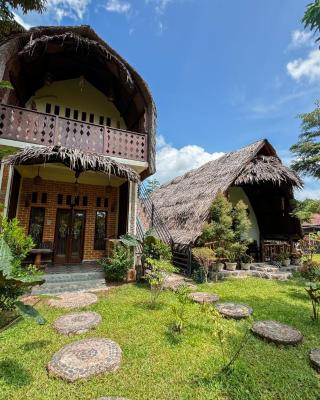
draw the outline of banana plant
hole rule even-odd
[[[4,239],[0,237],[0,300],[1,298],[0,307],[1,311],[1,305],[4,309],[7,301],[10,303],[10,308],[15,308],[22,316],[34,319],[37,323],[41,325],[46,323],[46,321],[40,313],[33,307],[24,303],[16,298],[15,294],[20,293],[24,293],[32,287],[43,283],[44,281],[41,273],[34,272],[28,273],[27,270],[18,272],[10,249]],[[15,293],[11,298],[9,293]]]

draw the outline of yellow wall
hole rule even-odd
[[[257,242],[258,247],[260,243],[260,236],[259,229],[255,213],[249,200],[243,189],[240,187],[232,187],[228,189],[229,199],[233,205],[234,206],[235,206],[237,202],[241,200],[248,206],[249,214],[249,218],[251,223],[251,227],[249,232],[249,236],[252,241],[254,240],[258,241]]]
[[[47,103],[51,104],[51,113],[54,113],[54,105],[60,105],[60,116],[65,118],[65,110],[68,106],[71,110],[71,117],[73,120],[73,112],[75,109],[79,111],[79,115],[78,119],[81,120],[81,113],[86,111],[87,115],[86,122],[89,122],[89,114],[94,113],[94,123],[99,124],[99,117],[103,116],[105,125],[107,117],[111,118],[111,126],[117,128],[126,129],[125,123],[119,112],[112,102],[108,100],[106,96],[84,79],[81,86],[81,80],[79,79],[75,79],[60,81],[56,81],[47,86],[44,86],[40,89],[31,97],[27,103],[27,108],[32,108],[32,103],[35,103],[37,111],[46,112],[46,105]]]

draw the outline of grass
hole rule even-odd
[[[319,262],[320,262],[320,254],[314,254],[313,256],[313,260]]]
[[[50,322],[44,326],[38,326],[28,320],[21,321],[0,334],[0,399],[48,400],[56,399],[63,400],[70,399],[93,400],[103,396],[122,396],[132,400],[185,400],[189,399],[246,400],[320,400],[320,377],[308,364],[308,353],[310,349],[320,345],[320,326],[310,320],[311,310],[302,285],[296,280],[285,282],[249,278],[244,280],[232,280],[200,286],[200,290],[218,293],[222,301],[235,301],[248,304],[254,308],[254,319],[274,319],[294,326],[301,330],[305,338],[301,345],[294,347],[277,347],[252,336],[230,373],[216,378],[215,374],[221,366],[222,358],[217,341],[213,336],[210,324],[201,313],[197,304],[189,304],[188,309],[188,325],[181,336],[174,335],[169,328],[173,321],[171,306],[176,300],[172,292],[162,293],[160,306],[152,311],[148,306],[150,292],[146,287],[130,284],[118,287],[101,296],[98,303],[88,308],[101,314],[103,321],[96,330],[74,337],[65,337],[54,332],[51,325],[56,318],[66,313],[66,310],[51,309],[44,304],[36,306]],[[86,337],[107,337],[119,343],[123,351],[123,362],[118,372],[70,384],[58,379],[47,377],[46,366],[52,355],[64,345]],[[247,325],[245,321],[224,320],[227,336],[226,345],[229,353],[234,350]]]

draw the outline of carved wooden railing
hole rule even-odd
[[[140,161],[147,161],[148,157],[147,140],[147,134],[128,131],[111,127],[84,122],[26,109],[3,104],[1,104],[0,115],[0,138],[13,140],[48,146],[59,145],[71,148],[77,148],[86,151],[95,152],[109,156]]]

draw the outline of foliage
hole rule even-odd
[[[0,160],[1,160],[5,157],[12,154],[16,153],[18,150],[19,149],[9,146],[1,146],[0,149]]]
[[[32,266],[23,269],[21,266],[21,261],[18,255],[13,255],[9,246],[6,242],[3,235],[0,236],[0,311],[10,311],[16,309],[18,309],[23,316],[33,318],[39,324],[44,324],[46,321],[34,308],[18,300],[18,298],[31,288],[36,285],[43,283],[43,275]]]
[[[309,233],[306,237],[299,241],[299,250],[302,254],[304,258],[308,260],[312,260],[314,255],[317,251],[320,245],[320,232],[311,232],[313,233]]]
[[[160,182],[158,180],[154,179],[150,179],[147,181],[147,185],[146,190],[148,196],[149,196],[156,190],[160,187]]]
[[[320,202],[319,200],[311,199],[306,199],[302,201],[295,201],[295,207],[292,214],[301,220],[301,222],[310,222],[311,218],[312,218],[313,214],[320,213]]]
[[[205,243],[210,242],[214,242],[214,251],[217,258],[221,260],[226,259],[232,262],[235,261],[239,262],[241,258],[246,252],[248,247],[249,241],[248,237],[251,224],[247,214],[247,207],[244,202],[240,200],[233,209],[231,202],[221,193],[218,193],[211,207],[210,213],[211,221],[204,224],[202,232],[201,242]]]
[[[320,281],[320,263],[309,259],[303,262],[303,265],[300,271],[302,277],[309,281]]]
[[[151,308],[155,308],[157,304],[160,295],[164,287],[165,282],[169,274],[175,272],[176,270],[170,262],[166,260],[160,259],[147,258],[146,261],[148,268],[145,273],[144,278],[150,286],[151,292]]]
[[[316,178],[320,178],[320,145],[319,141],[320,135],[320,105],[318,101],[314,110],[308,113],[299,114],[299,116],[302,121],[301,126],[302,133],[299,135],[299,139],[297,143],[291,146],[290,150],[294,153],[295,159],[292,164],[292,168],[296,171],[304,174],[308,174]]]
[[[254,260],[254,258],[248,254],[245,254],[241,256],[241,262],[244,263],[252,263]]]
[[[213,250],[207,247],[197,247],[192,249],[192,253],[193,257],[199,265],[200,271],[204,282],[207,282],[210,268],[212,268],[215,260],[215,254]]]
[[[218,373],[229,372],[231,368],[234,363],[239,357],[241,353],[245,347],[248,341],[250,331],[249,327],[251,327],[251,320],[249,318],[250,326],[245,328],[245,331],[241,338],[237,347],[236,351],[228,357],[227,352],[227,348],[226,343],[228,339],[229,334],[228,327],[225,323],[224,319],[214,306],[205,302],[201,306],[204,313],[211,322],[212,326],[212,331],[213,335],[218,341],[222,357],[223,365]]]
[[[13,88],[12,84],[8,81],[2,80],[0,80],[0,89],[13,89]]]
[[[108,259],[104,258],[99,261],[100,265],[104,268],[105,276],[107,281],[122,281],[125,279],[130,268],[132,268],[134,262],[132,253],[131,249],[121,244],[119,244],[114,247],[111,257],[107,258]]]
[[[24,14],[31,11],[34,11],[42,13],[45,9],[46,0],[5,0],[0,2],[0,38],[13,32],[20,32],[25,29],[15,21],[13,10],[20,8]]]
[[[172,309],[173,315],[175,319],[173,327],[174,331],[180,334],[184,329],[185,325],[187,321],[187,306],[190,302],[190,298],[189,296],[191,291],[189,287],[185,285],[180,285],[175,292],[175,293],[178,303],[172,306]]]
[[[305,28],[308,28],[315,33],[319,33],[320,29],[320,0],[314,0],[313,2],[308,4],[302,20],[303,23]],[[320,39],[320,36],[316,40],[317,43]]]
[[[312,309],[313,313],[311,317],[314,321],[318,321],[319,319],[320,305],[320,283],[318,282],[307,282],[306,285],[305,289],[310,299],[312,305]]]

